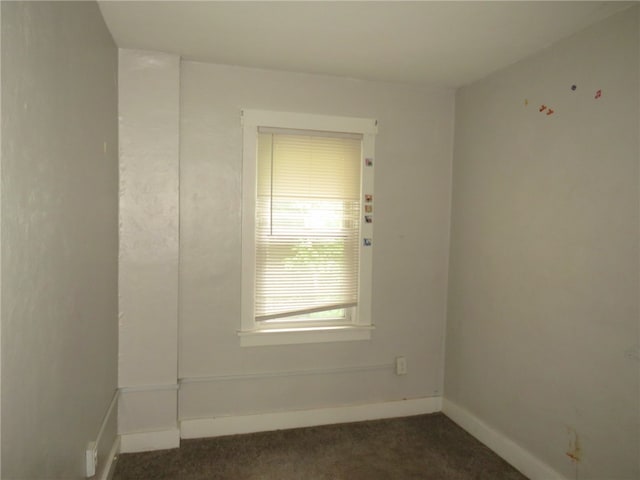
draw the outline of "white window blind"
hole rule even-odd
[[[255,321],[260,321],[356,306],[358,302],[362,139],[360,135],[328,134],[323,132],[259,129],[258,139],[256,229]]]

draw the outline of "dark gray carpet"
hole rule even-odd
[[[114,480],[330,480],[400,480],[404,479],[491,480],[527,480],[525,477],[442,414],[433,414],[410,417],[221,437],[209,439],[183,440],[179,449],[120,455]]]

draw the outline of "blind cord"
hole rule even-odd
[[[271,151],[270,156],[271,154],[270,163],[270,236],[273,236],[273,179],[274,173],[273,175],[274,165],[274,134],[271,134]]]

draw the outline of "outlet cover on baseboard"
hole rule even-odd
[[[91,477],[95,475],[97,466],[97,447],[96,442],[92,441],[87,444],[85,455],[86,455],[85,461],[86,469],[85,473],[86,477]]]

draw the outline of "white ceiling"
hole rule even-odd
[[[161,51],[179,54],[188,59],[224,64],[351,77],[355,78],[454,87],[464,85],[540,50],[588,25],[630,6],[633,2],[566,1],[532,2],[527,1],[421,2],[380,1],[341,2],[319,1],[276,2],[214,1],[148,1],[99,1],[105,21],[119,47]]]

